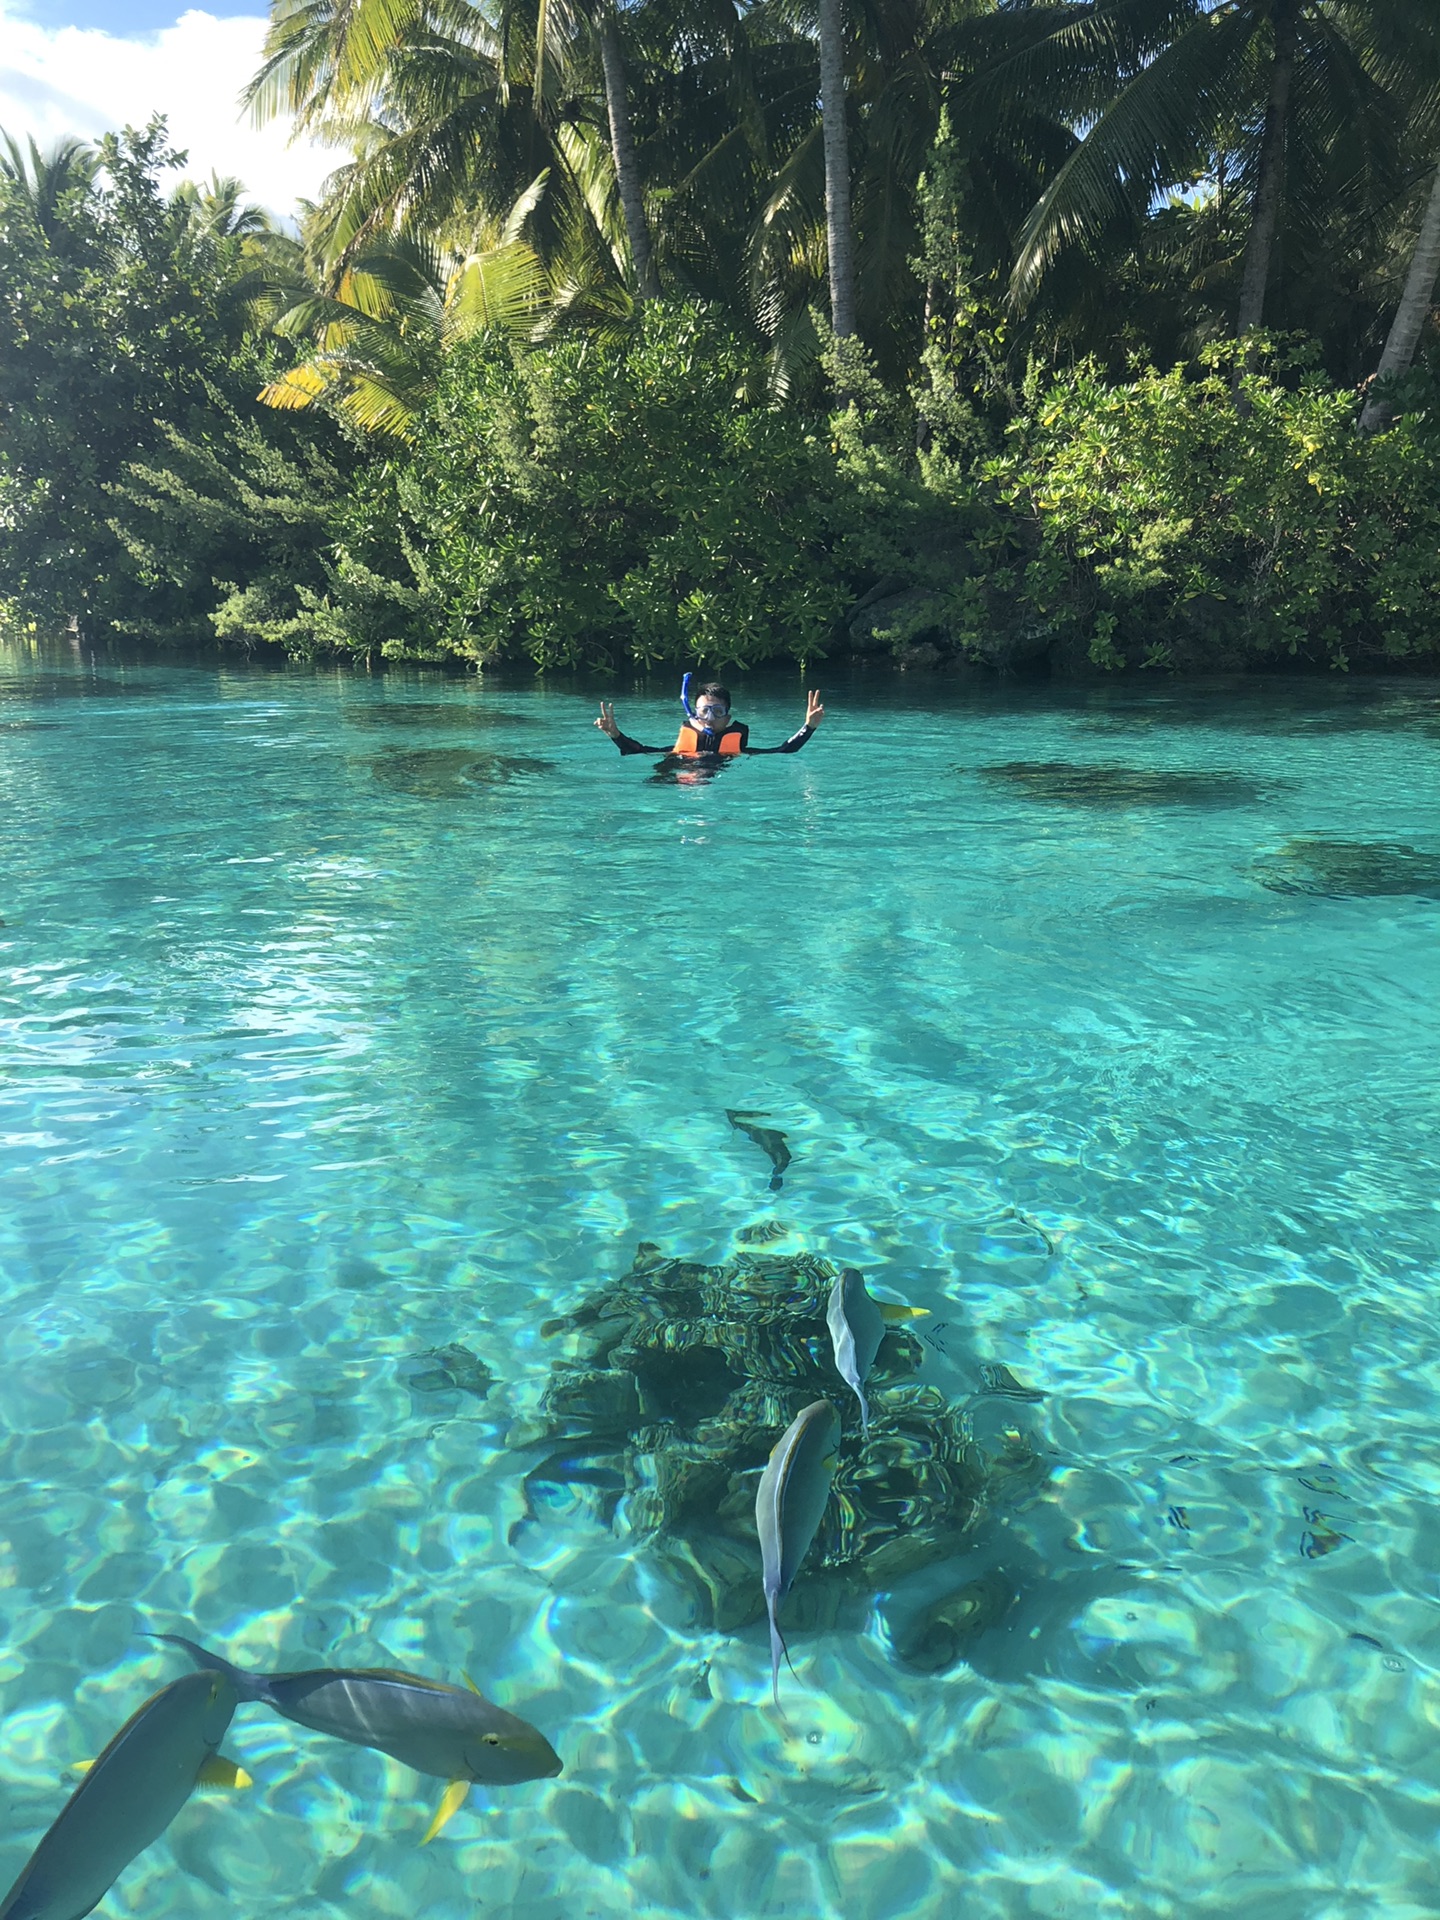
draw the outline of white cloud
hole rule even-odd
[[[201,10],[184,11],[174,25],[151,34],[123,37],[98,30],[46,27],[24,16],[13,0],[0,0],[0,128],[22,141],[32,134],[43,151],[65,133],[92,139],[126,125],[143,126],[156,111],[166,116],[173,145],[189,151],[185,174],[203,180],[214,170],[241,178],[250,196],[279,216],[289,217],[298,198],[315,198],[324,178],[346,156],[304,140],[288,145],[288,125],[279,120],[257,130],[241,112],[237,95],[259,66],[267,22],[263,17],[217,18]]]

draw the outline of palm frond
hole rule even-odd
[[[515,239],[487,252],[472,254],[456,269],[448,285],[441,337],[447,345],[495,328],[518,339],[530,336],[550,296],[550,280],[543,263],[531,248]]]
[[[1019,234],[1010,291],[1017,304],[1026,301],[1061,248],[1099,232],[1115,220],[1141,215],[1161,190],[1192,177],[1199,155],[1196,126],[1231,109],[1237,94],[1237,73],[1257,29],[1253,14],[1239,9],[1206,16],[1192,24],[1125,86],[1087,132],[1041,196]]]
[[[308,407],[329,392],[339,375],[333,372],[328,373],[313,365],[301,365],[288,370],[276,380],[261,388],[257,397],[263,404],[279,410],[296,410]]]

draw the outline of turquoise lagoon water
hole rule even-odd
[[[471,1800],[438,1843],[418,1849],[438,1785],[246,1707],[226,1743],[256,1777],[248,1795],[197,1795],[101,1910],[162,1917],[502,1914],[525,1920],[1219,1915],[1311,1920],[1440,1913],[1440,1366],[1436,1362],[1440,884],[1392,852],[1372,892],[1362,842],[1440,855],[1440,689],[1412,684],[977,693],[908,684],[837,686],[825,729],[801,756],[749,762],[704,785],[657,784],[593,733],[587,690],[10,654],[0,660],[2,1106],[0,1110],[0,1785],[5,1885],[74,1784],[71,1773],[181,1661],[140,1631],[187,1630],[254,1664],[395,1664],[476,1682],[553,1738],[565,1775]],[[923,1376],[971,1414],[978,1443],[1021,1425],[1047,1466],[1041,1485],[981,1516],[971,1555],[924,1573],[843,1630],[794,1636],[783,1723],[769,1710],[765,1635],[702,1631],[639,1539],[581,1488],[550,1488],[532,1525],[507,1433],[536,1410],[552,1355],[539,1325],[627,1269],[637,1240],[719,1263],[757,1226],[930,1309]],[[951,1671],[925,1676],[896,1663],[891,1633],[936,1592],[1002,1565],[1019,1596]],[[465,1344],[496,1376],[487,1398],[411,1390],[416,1353]],[[795,1153],[782,1190],[724,1109],[763,1110]],[[800,716],[798,682],[746,697],[757,740],[783,738]],[[668,684],[622,697],[621,722],[661,738],[677,713]],[[1043,1400],[987,1396],[981,1367],[1000,1362]],[[1345,843],[1304,864],[1295,841]]]

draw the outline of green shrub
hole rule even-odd
[[[1237,666],[1294,657],[1333,665],[1433,651],[1440,640],[1440,471],[1425,444],[1425,416],[1416,414],[1374,441],[1357,436],[1354,397],[1311,375],[1292,385],[1270,375],[1247,378],[1243,411],[1218,370],[1196,378],[1147,370],[1127,385],[1109,386],[1087,365],[1056,378],[1011,428],[1007,450],[987,470],[1001,500],[1030,525],[1034,552],[1019,578],[1019,607],[1046,624],[1056,640],[1084,644],[1095,665]]]
[[[654,303],[628,341],[567,338],[539,351],[517,350],[490,336],[455,349],[398,490],[414,565],[443,611],[442,646],[480,662],[526,657],[540,667],[684,660],[746,665],[782,654],[802,659],[820,654],[849,596],[830,561],[830,513],[837,482],[832,459],[792,414],[744,398],[758,386],[749,353],[721,322],[692,306]]]

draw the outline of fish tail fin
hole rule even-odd
[[[777,1712],[782,1712],[778,1688],[780,1664],[782,1655],[793,1676],[794,1671],[785,1640],[776,1616],[777,1596],[767,1595],[767,1606],[769,1621],[772,1670],[772,1699]]]
[[[443,1829],[463,1803],[469,1790],[470,1784],[469,1780],[459,1779],[450,1782],[446,1787],[434,1816],[421,1842],[422,1846],[428,1845]]]
[[[882,1319],[889,1324],[897,1324],[921,1317],[927,1317],[931,1310],[890,1302],[879,1302]]]
[[[207,1758],[198,1771],[196,1785],[244,1789],[253,1785],[252,1776],[239,1764],[225,1755],[217,1753]]]
[[[198,1668],[223,1673],[233,1686],[238,1699],[245,1701],[262,1700],[266,1695],[268,1683],[265,1676],[252,1674],[235,1666],[223,1657],[182,1636],[163,1633],[148,1633],[146,1637],[178,1646],[187,1651]]]
[[[857,1388],[857,1396],[859,1400],[862,1423],[862,1437],[868,1441],[869,1413],[868,1404],[864,1393]]]

